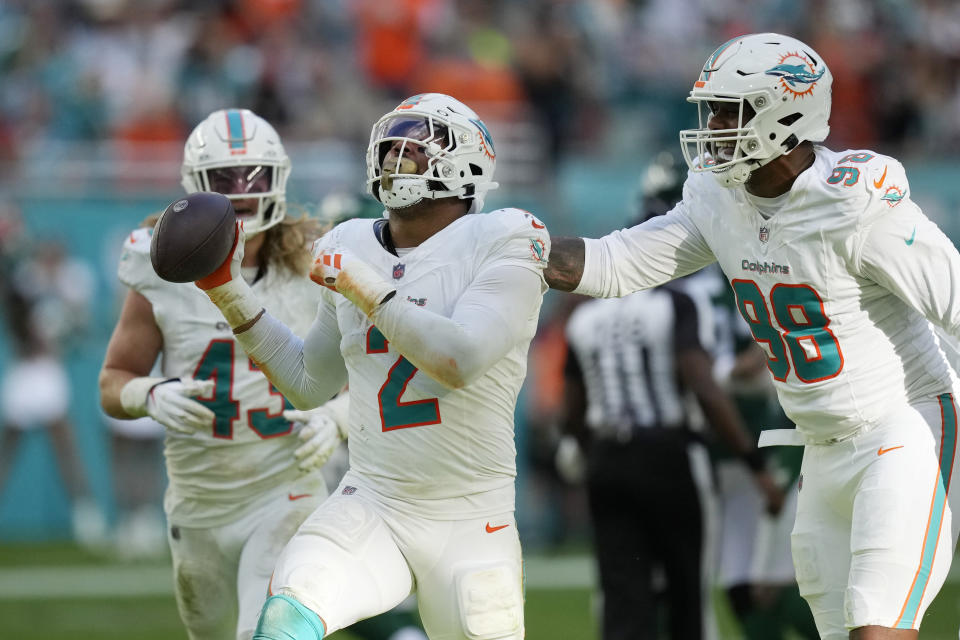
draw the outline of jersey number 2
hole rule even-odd
[[[240,419],[239,401],[233,397],[234,377],[234,353],[235,343],[231,340],[221,340],[217,339],[210,342],[194,373],[194,378],[200,380],[213,379],[215,384],[212,396],[195,398],[211,409],[215,414],[213,433],[214,437],[232,440],[234,421]],[[282,408],[276,413],[272,413],[266,408],[248,409],[247,414],[247,425],[263,439],[284,435],[291,432],[292,424],[282,417],[283,410],[294,408],[267,379],[263,380],[269,387],[269,395],[282,397]],[[256,366],[247,358],[249,370],[258,370]]]
[[[434,398],[405,402],[401,401],[404,391],[418,369],[401,355],[389,370],[386,380],[379,390],[378,397],[382,430],[387,431],[404,428],[437,424],[441,422],[438,400]],[[374,325],[367,332],[366,353],[371,354],[388,353],[388,341]]]
[[[791,360],[798,379],[805,383],[818,382],[835,377],[842,369],[844,361],[839,343],[829,327],[831,320],[825,315],[821,297],[814,289],[806,285],[777,284],[770,291],[770,306],[773,310],[772,317],[763,293],[753,280],[733,280],[731,284],[735,292],[739,311],[749,325],[754,338],[766,353],[768,366],[776,380],[785,381],[789,373]]]

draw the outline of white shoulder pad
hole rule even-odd
[[[550,236],[545,224],[530,212],[513,208],[506,208],[483,214],[477,214],[480,219],[478,242],[478,258],[484,262],[508,263],[526,267],[542,272],[548,262],[551,243]]]
[[[314,256],[324,249],[341,246],[345,246],[356,252],[358,246],[361,246],[363,240],[368,240],[374,237],[372,227],[377,219],[365,218],[356,218],[341,222],[325,234],[314,243]]]
[[[865,176],[866,180],[864,185],[873,200],[887,208],[894,208],[904,200],[909,199],[909,185],[905,170],[901,163],[892,157],[878,154],[866,164]]]
[[[861,197],[865,194],[869,198],[871,208],[875,205],[893,207],[909,197],[909,186],[904,168],[900,162],[893,158],[870,150],[856,149],[837,152],[824,177],[827,188],[831,188],[839,195]]]
[[[121,282],[132,289],[139,291],[156,282],[158,278],[152,266],[150,258],[150,248],[153,231],[151,228],[138,228],[128,235],[124,243],[118,267],[118,276]]]

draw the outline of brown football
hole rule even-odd
[[[174,201],[165,210],[154,227],[150,250],[151,261],[155,271],[162,279],[172,282],[191,282],[209,275],[221,265],[229,254],[236,236],[236,217],[231,200],[222,194],[211,192],[196,192]]]

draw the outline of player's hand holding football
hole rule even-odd
[[[241,268],[244,252],[245,235],[242,224],[238,220],[234,245],[224,262],[211,274],[196,281],[195,284],[206,293],[213,303],[220,309],[231,328],[236,329],[249,325],[262,314],[263,308],[253,294],[249,286],[241,276]]]
[[[241,277],[241,265],[244,253],[245,237],[242,223],[237,220],[235,240],[230,252],[222,264],[211,274],[194,282],[198,287],[206,291],[219,287]]]
[[[213,411],[193,398],[212,393],[215,382],[211,380],[198,380],[190,379],[138,377],[131,380],[124,387],[121,394],[121,402],[125,411],[132,416],[137,417],[148,415],[166,427],[184,433],[193,433],[197,431],[211,429],[215,418]]]
[[[303,425],[299,433],[299,438],[302,443],[293,454],[298,461],[298,468],[305,473],[318,469],[323,466],[333,453],[339,444],[347,438],[344,426],[339,424],[335,413],[324,406],[309,411],[287,410],[283,412],[284,418]]]
[[[326,249],[315,256],[315,261],[310,274],[311,279],[315,282],[339,292],[356,305],[368,317],[378,306],[391,298],[396,292],[395,287],[383,279],[373,268],[343,249]]]

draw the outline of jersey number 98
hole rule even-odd
[[[834,378],[843,368],[843,356],[838,341],[829,328],[830,320],[825,314],[821,297],[814,289],[806,285],[777,284],[770,290],[770,307],[758,286],[753,280],[732,280],[732,286],[736,295],[738,309],[748,324],[755,340],[766,353],[768,366],[776,380],[785,381],[790,371],[792,361],[796,377],[805,384]]]

